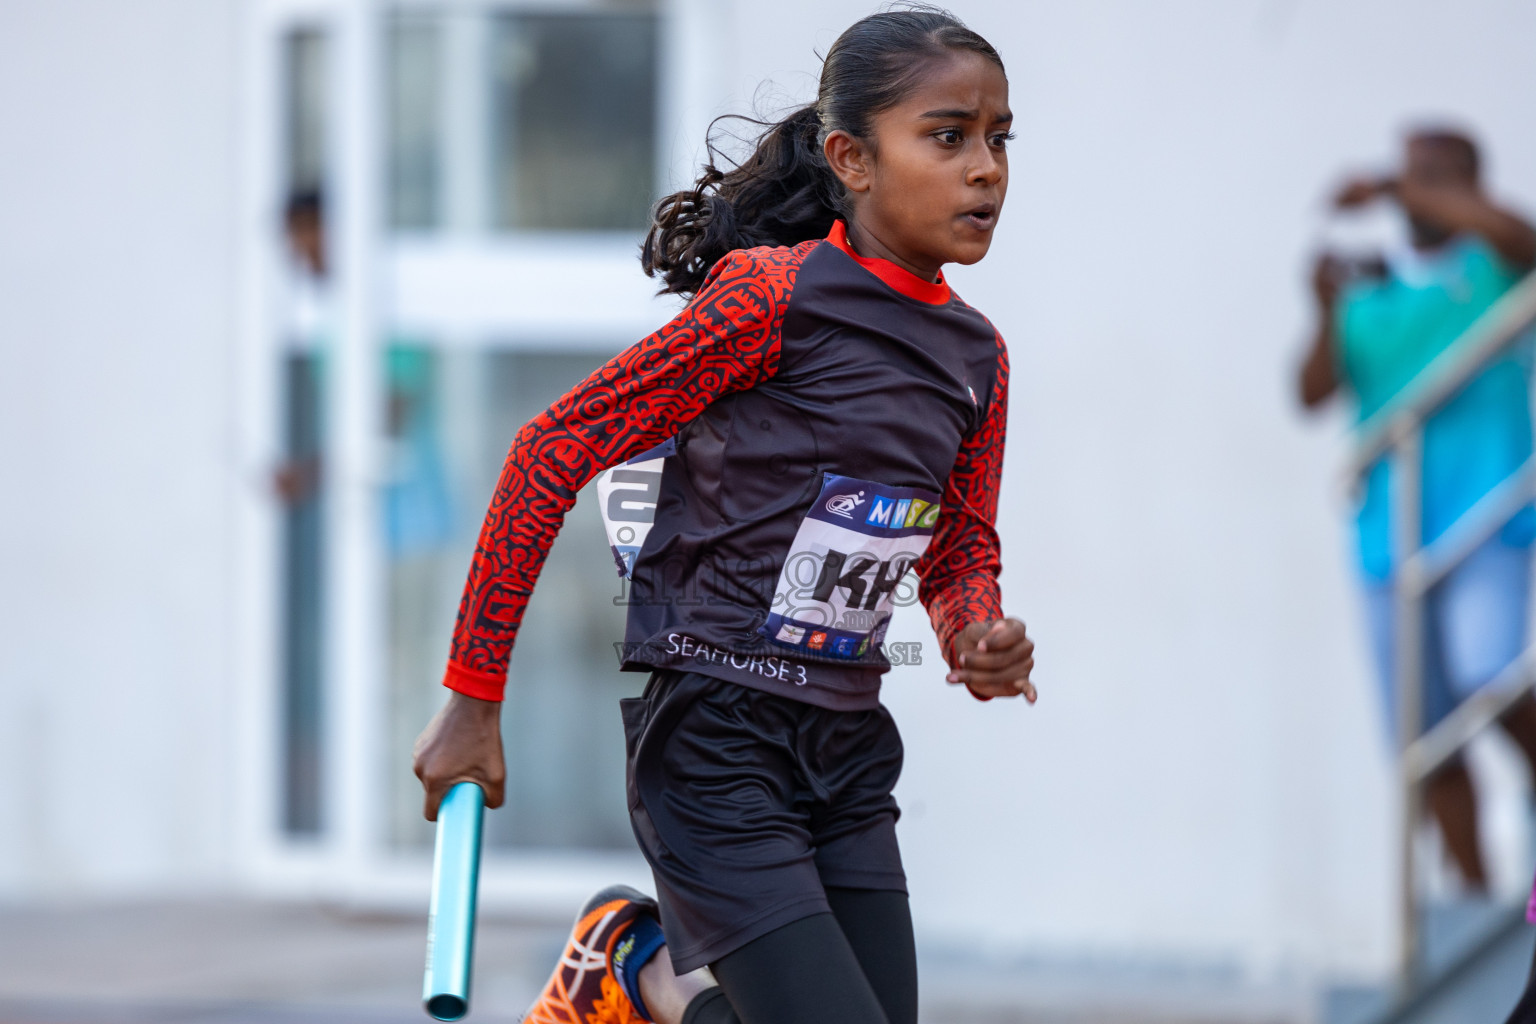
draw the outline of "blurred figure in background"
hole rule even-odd
[[[1490,200],[1481,189],[1479,149],[1468,136],[1451,130],[1423,130],[1409,135],[1399,175],[1350,180],[1333,199],[1337,210],[1353,210],[1381,200],[1398,204],[1410,227],[1411,244],[1375,257],[1347,260],[1328,252],[1317,258],[1312,281],[1317,307],[1317,327],[1299,375],[1300,401],[1313,410],[1344,389],[1358,402],[1358,424],[1378,412],[1536,264],[1536,232],[1527,221]],[[1438,584],[1426,599],[1423,728],[1431,728],[1525,649],[1536,510],[1528,507]],[[1493,364],[1428,421],[1424,435],[1422,514],[1424,543],[1434,540],[1489,491],[1521,466],[1533,451],[1528,368],[1514,355]],[[1369,631],[1389,721],[1395,724],[1395,635],[1389,467],[1384,459],[1370,473],[1356,522]],[[1483,893],[1487,886],[1472,780],[1459,757],[1427,782],[1426,799],[1467,889]],[[1536,702],[1527,697],[1501,723],[1536,773]]]
[[[320,828],[319,789],[324,628],[325,527],[323,506],[330,350],[338,327],[330,283],[327,226],[322,192],[302,188],[291,195],[284,209],[284,237],[293,271],[289,358],[285,370],[285,451],[274,473],[274,488],[285,509],[284,613],[287,678],[285,701],[292,771],[287,817],[290,831],[315,832]],[[453,504],[440,439],[438,361],[432,348],[409,339],[390,337],[382,352],[384,457],[381,487],[383,545],[387,556],[389,670],[392,706],[408,709],[391,750],[407,750],[418,721],[436,709],[438,687],[423,684],[441,656],[433,577],[452,535]],[[396,836],[415,836],[425,831],[409,806],[393,822]]]
[[[291,272],[291,305],[286,339],[295,360],[313,360],[327,324],[327,264],[322,201],[318,190],[300,189],[290,196],[284,208],[283,228]],[[302,507],[317,496],[320,470],[318,382],[311,367],[300,386],[295,387],[294,370],[290,365],[285,382],[288,425],[284,459],[273,476],[278,497],[291,509]],[[292,422],[295,415],[302,416],[309,425],[296,431]]]
[[[291,194],[283,210],[283,230],[289,274],[280,381],[281,461],[272,474],[274,491],[281,504],[281,557],[282,703],[284,755],[283,825],[289,834],[314,835],[321,829],[322,680],[324,652],[325,501],[321,478],[323,443],[323,385],[320,355],[329,318],[322,200],[317,189],[300,187]]]

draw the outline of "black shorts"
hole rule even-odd
[[[642,697],[621,701],[626,736],[628,805],[636,838],[654,873],[663,927],[675,969],[680,973],[704,966],[790,922],[830,910],[824,887],[907,891],[894,828],[899,812],[892,792],[902,767],[903,749],[895,724],[884,706],[856,712],[825,709],[692,672],[660,670],[653,674]]]

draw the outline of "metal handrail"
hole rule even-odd
[[[1394,445],[1404,431],[1418,425],[1452,399],[1470,381],[1520,340],[1520,336],[1536,319],[1536,274],[1530,274],[1508,291],[1443,352],[1410,381],[1392,400],[1361,424],[1347,474],[1354,480],[1363,477]]]
[[[1403,753],[1403,770],[1408,777],[1421,783],[1458,753],[1482,730],[1495,723],[1536,683],[1536,647],[1532,647],[1507,666],[1492,680],[1460,704],[1438,724],[1407,745]]]
[[[1422,736],[1423,605],[1428,591],[1536,497],[1536,457],[1488,493],[1430,545],[1422,541],[1422,464],[1425,422],[1485,370],[1522,341],[1522,335],[1536,323],[1536,273],[1530,274],[1503,296],[1381,409],[1363,423],[1349,465],[1349,478],[1358,484],[1385,455],[1391,458],[1396,639],[1396,692],[1401,743],[1400,779],[1404,797],[1400,850],[1402,870],[1400,968],[1404,985],[1411,989],[1419,952],[1413,849],[1426,780],[1536,685],[1536,646],[1530,648],[1490,683]]]
[[[1479,547],[1496,534],[1528,504],[1536,490],[1536,458],[1532,458],[1481,498],[1435,540],[1422,546],[1400,569],[1403,584],[1424,595]]]

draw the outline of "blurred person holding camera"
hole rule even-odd
[[[1358,402],[1358,425],[1380,411],[1536,264],[1536,231],[1528,221],[1488,198],[1481,185],[1479,149],[1471,138],[1455,130],[1418,130],[1407,137],[1399,174],[1351,179],[1335,194],[1333,208],[1351,212],[1381,201],[1397,204],[1409,226],[1411,244],[1363,258],[1346,259],[1329,251],[1318,256],[1311,276],[1317,311],[1315,332],[1299,373],[1299,398],[1306,408],[1315,409],[1344,389]],[[1434,587],[1426,597],[1422,722],[1425,731],[1444,719],[1462,700],[1490,681],[1525,650],[1536,508],[1527,507]],[[1496,361],[1427,421],[1424,431],[1421,512],[1424,544],[1433,541],[1533,454],[1528,367],[1518,354]],[[1369,631],[1389,723],[1397,722],[1390,466],[1384,458],[1369,472],[1357,518],[1359,554]],[[1487,888],[1473,785],[1466,764],[1458,756],[1427,781],[1425,799],[1467,890],[1482,894]],[[1501,722],[1536,774],[1536,703],[1528,695]]]

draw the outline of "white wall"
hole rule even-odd
[[[233,0],[50,0],[0,4],[0,304],[4,312],[0,421],[5,453],[0,516],[0,823],[0,894],[196,883],[219,869],[227,791],[228,611],[232,602],[226,510],[236,481],[228,414],[234,349],[235,25]]]
[[[1038,642],[1038,707],[979,706],[935,683],[933,671],[899,670],[886,689],[908,741],[903,835],[920,927],[933,937],[991,937],[1022,955],[1171,955],[1273,971],[1382,969],[1390,959],[1395,901],[1394,805],[1385,740],[1361,639],[1338,473],[1344,449],[1340,414],[1309,425],[1294,411],[1289,384],[1308,313],[1302,278],[1321,194],[1347,169],[1389,160],[1405,120],[1454,113],[1486,136],[1495,188],[1527,203],[1536,200],[1536,142],[1529,101],[1536,91],[1536,8],[1504,0],[1447,5],[1418,0],[991,3],[955,1],[954,10],[997,45],[1009,67],[1017,126],[1010,197],[991,256],[950,278],[1010,339],[1014,376],[1003,516],[1006,607],[1028,621]],[[860,0],[790,0],[774,5],[734,4],[732,28],[744,54],[730,81],[738,108],[769,78],[792,100],[812,95],[818,51],[871,6]]]

